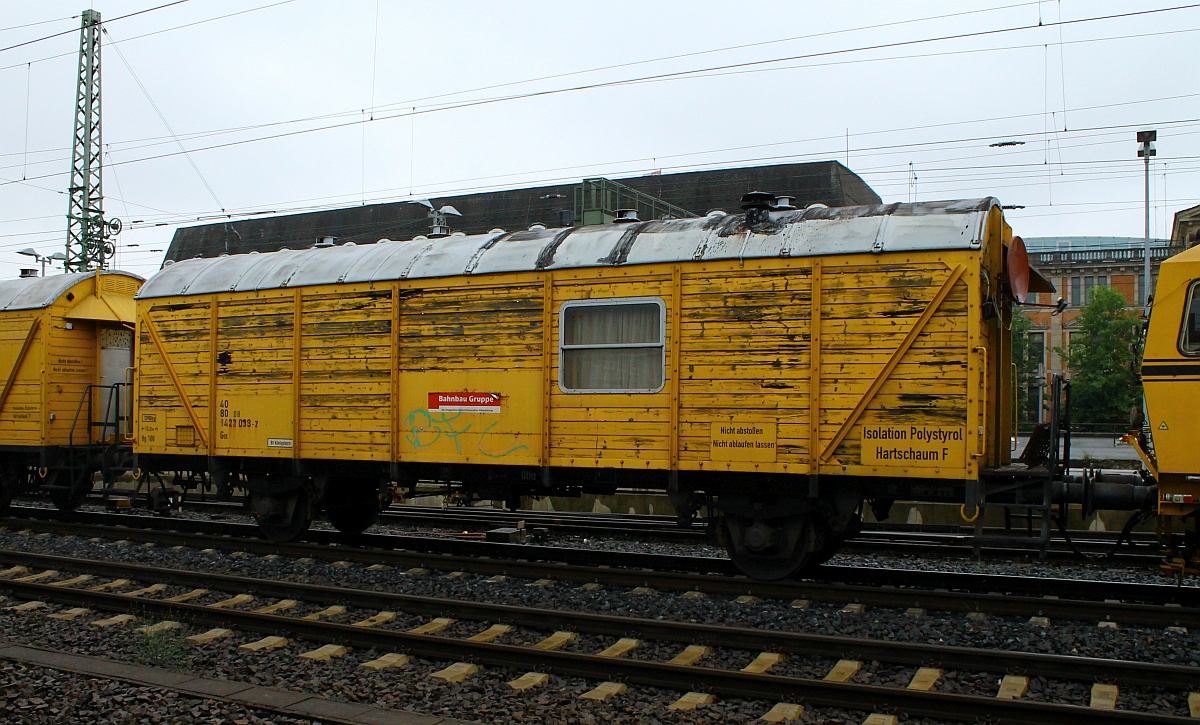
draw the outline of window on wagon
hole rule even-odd
[[[1180,350],[1184,355],[1195,356],[1200,355],[1200,282],[1193,282],[1190,288],[1184,312],[1183,328],[1181,332],[1180,345]]]
[[[665,309],[662,300],[651,298],[632,298],[617,300],[592,300],[567,302],[562,307],[560,325],[560,387],[567,392],[656,392],[662,388],[664,380],[664,343]]]

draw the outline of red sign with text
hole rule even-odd
[[[500,413],[502,401],[501,397],[493,393],[463,392],[449,393],[428,393],[428,411],[455,412]]]

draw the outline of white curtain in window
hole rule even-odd
[[[563,346],[563,387],[573,390],[653,390],[662,386],[663,374],[661,308],[652,302],[606,305],[583,305],[567,308],[564,313],[562,326]]]

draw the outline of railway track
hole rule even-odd
[[[10,526],[28,527],[28,531],[237,552],[415,568],[581,583],[597,582],[619,587],[648,587],[664,591],[700,591],[708,594],[822,602],[892,608],[981,613],[998,616],[1043,617],[1155,627],[1181,626],[1188,621],[1200,621],[1200,588],[1103,581],[857,567],[822,567],[820,579],[770,583],[737,576],[727,560],[441,539],[428,537],[355,536],[356,546],[347,546],[341,534],[315,532],[312,541],[283,544],[254,538],[254,526],[242,524],[214,525],[210,523],[136,516],[123,517],[144,528],[113,525],[113,517],[100,515],[100,522],[10,521]],[[82,519],[95,519],[98,515],[83,514]]]
[[[193,628],[232,628],[335,646],[311,651],[333,656],[339,646],[415,656],[450,664],[433,676],[472,671],[474,665],[525,671],[530,682],[541,672],[596,680],[598,691],[619,689],[609,683],[670,689],[681,693],[680,703],[709,696],[761,699],[777,703],[900,712],[952,721],[974,722],[986,718],[1025,723],[1184,723],[1188,718],[1162,714],[938,691],[931,689],[944,669],[1065,680],[1090,686],[1093,704],[1115,695],[1117,686],[1165,688],[1185,693],[1196,685],[1196,668],[1171,665],[828,636],[523,607],[243,577],[117,562],[79,559],[3,550],[0,561],[12,567],[0,573],[0,587],[26,602],[17,611],[40,609],[31,602],[85,609],[157,620],[157,632],[185,621]],[[866,661],[874,667],[937,665],[916,670],[907,688],[850,682]],[[704,665],[703,658],[722,659],[718,650],[759,653],[747,667],[736,670]],[[581,635],[615,642],[600,651],[562,646]],[[812,669],[829,671],[824,677],[794,675]],[[397,612],[408,615],[402,629],[394,628]],[[628,657],[636,648],[655,653],[642,658]],[[784,662],[813,661],[807,666],[779,667]]]
[[[378,522],[382,526],[423,527],[458,532],[484,532],[495,528],[520,526],[552,535],[610,538],[696,544],[715,543],[715,534],[706,522],[698,521],[693,527],[683,528],[670,516],[621,514],[515,511],[476,507],[439,507],[394,504],[380,514]],[[843,553],[888,553],[921,556],[976,557],[973,533],[946,526],[903,527],[889,524],[867,524],[857,537],[843,543]],[[1071,531],[1069,542],[1060,535],[1053,537],[1044,558],[1050,561],[1069,561],[1087,558],[1102,559],[1113,563],[1156,568],[1163,557],[1152,534],[1134,533],[1128,541],[1121,541],[1117,532]],[[1016,534],[1005,536],[1001,530],[987,529],[984,533],[989,540],[980,548],[979,557],[1010,560],[1031,560],[1039,558],[1039,552],[1031,539]],[[185,505],[187,511],[225,516],[245,516],[245,505],[239,501],[188,500]]]

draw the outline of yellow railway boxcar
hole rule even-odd
[[[685,516],[712,502],[724,515],[731,556],[747,572],[772,579],[828,557],[856,526],[864,499],[884,508],[895,498],[962,501],[973,511],[988,497],[989,471],[1012,483],[1011,294],[1005,259],[1012,234],[995,199],[798,210],[751,197],[744,215],[465,235],[186,260],[163,269],[138,294],[137,456],[143,469],[205,471],[222,486],[245,486],[267,535],[286,539],[301,533],[319,508],[343,531],[369,527],[391,482],[441,481],[485,498],[636,488],[665,490]]]
[[[48,492],[59,509],[74,509],[91,488],[94,474],[122,466],[120,444],[130,430],[130,382],[133,359],[135,295],[144,279],[125,272],[99,272],[0,281],[0,425],[0,510],[6,509],[16,491],[41,487]]]

